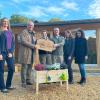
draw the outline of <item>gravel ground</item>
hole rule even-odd
[[[15,73],[13,81],[13,85],[17,88],[14,90],[10,91],[10,93],[6,94],[4,94],[0,92],[0,100],[100,100],[100,76],[94,76],[88,75],[87,80],[87,84],[85,86],[81,86],[77,84],[77,80],[78,82],[80,78],[78,73],[74,75],[75,83],[73,85],[69,85],[69,89],[67,93],[66,89],[66,85],[64,82],[62,88],[59,84],[59,83],[42,84],[40,84],[40,88],[38,96],[35,92],[35,84],[32,85],[34,86],[27,86],[26,89],[25,89],[21,87],[20,78],[20,73]]]

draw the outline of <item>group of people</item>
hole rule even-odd
[[[60,35],[60,29],[58,28],[54,28],[53,31],[53,35],[52,37],[48,37],[48,32],[45,30],[42,31],[42,39],[48,39],[54,42],[54,49],[52,52],[42,51],[44,50],[39,50],[39,56],[41,65],[42,64],[47,64],[62,63],[66,63],[68,68],[69,80],[69,84],[73,84],[74,82],[73,77],[73,73],[71,64],[74,58],[75,58],[75,64],[76,62],[79,66],[81,76],[81,80],[77,83],[82,84],[86,83],[86,73],[84,63],[85,65],[85,60],[88,59],[87,52],[87,41],[85,38],[84,32],[81,30],[77,30],[75,34],[75,39],[73,36],[70,30],[65,30],[64,35],[64,37]],[[14,87],[12,87],[12,80],[14,72],[14,59],[13,55],[15,46],[15,42],[14,35],[11,30],[9,21],[7,18],[3,18],[2,20],[1,18],[0,31],[0,88],[1,92],[6,93],[10,92],[8,91],[14,89]],[[34,23],[31,21],[30,20],[27,24],[27,28],[22,31],[18,36],[19,49],[19,53],[18,60],[21,65],[21,79],[22,87],[25,88],[26,88],[27,85],[32,85],[31,78],[32,64],[33,66],[34,60],[34,49],[37,49],[36,42],[37,41],[35,35],[36,34],[34,30]],[[4,66],[6,60],[8,68],[8,73],[6,83],[5,85],[4,78]]]
[[[71,31],[69,30],[65,30],[64,35],[64,36],[63,38],[60,34],[60,32],[59,28],[54,28],[53,32],[53,36],[51,38],[46,35],[48,34],[46,30],[45,29],[42,33],[42,39],[48,39],[54,42],[54,48],[55,48],[52,52],[48,52],[46,51],[40,50],[39,54],[40,56],[40,63],[43,64],[48,64],[61,63],[59,64],[65,63],[67,65],[69,78],[69,84],[73,84],[74,83],[73,76],[72,66],[71,66],[73,59],[75,59],[75,63],[77,63],[78,64],[81,76],[81,80],[77,83],[82,84],[86,83],[86,78],[85,65],[84,65],[86,60],[88,59],[87,53],[88,53],[87,41],[84,34],[83,30],[80,30],[80,29],[76,31],[75,36],[73,36]]]

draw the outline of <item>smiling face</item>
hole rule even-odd
[[[47,37],[47,32],[45,31],[41,32],[43,33],[43,37]]]
[[[69,38],[71,36],[71,32],[67,30],[65,32],[65,37]]]
[[[54,35],[56,36],[60,35],[58,34],[60,33],[59,28],[54,28]]]
[[[31,20],[29,23],[28,21],[27,28],[29,31],[33,31],[34,25],[34,24]]]
[[[2,27],[7,27],[8,29],[9,23],[8,18],[7,20],[6,18],[2,20]]]
[[[81,37],[81,32],[77,32],[77,37]]]

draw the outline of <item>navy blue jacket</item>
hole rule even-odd
[[[73,38],[69,38],[68,41],[66,38],[65,41],[63,49],[64,53],[64,58],[66,58],[66,56],[70,56],[73,57],[74,53],[75,41]]]
[[[14,51],[15,45],[15,41],[13,33],[11,31],[12,35],[12,40],[11,47],[8,51],[7,47],[7,43],[6,32],[4,31],[0,31],[0,55],[2,51],[3,52],[13,53]]]

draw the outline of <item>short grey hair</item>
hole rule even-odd
[[[54,30],[59,30],[59,28],[57,27],[55,27]]]

